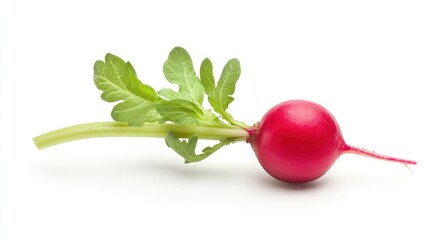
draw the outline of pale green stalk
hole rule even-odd
[[[197,135],[199,139],[219,140],[228,139],[234,139],[237,141],[246,141],[249,136],[248,132],[244,129],[235,127],[220,127],[200,126],[169,124],[153,124],[147,123],[140,127],[129,127],[126,123],[116,122],[96,122],[92,123],[86,123],[63,128],[46,133],[36,137],[33,139],[38,149],[42,149],[59,144],[67,142],[81,139],[101,137],[154,137],[165,138],[169,132],[173,133],[176,138],[189,138],[194,135]]]

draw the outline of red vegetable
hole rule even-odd
[[[208,58],[204,59],[200,68],[200,78],[195,71],[191,58],[184,48],[177,47],[172,50],[163,66],[164,75],[169,82],[178,85],[178,91],[167,87],[158,91],[139,80],[131,64],[112,54],[107,54],[104,61],[96,61],[94,68],[94,82],[98,89],[102,90],[101,98],[108,102],[119,102],[113,109],[111,115],[116,122],[96,122],[72,126],[45,133],[33,139],[39,149],[74,140],[97,137],[158,137],[165,138],[166,145],[183,157],[186,163],[199,162],[225,146],[238,141],[246,141],[250,143],[264,169],[272,176],[281,181],[298,183],[312,181],[322,176],[342,153],[353,153],[406,164],[416,164],[416,162],[381,155],[348,145],[344,141],[339,127],[332,114],[323,107],[313,102],[302,100],[286,101],[274,107],[265,114],[260,123],[253,127],[235,119],[227,110],[230,104],[234,100],[232,96],[235,91],[237,81],[241,73],[240,62],[236,59],[232,59],[227,62],[218,81],[215,81],[212,63]],[[197,139],[219,140],[215,145],[204,147],[201,153],[196,153]],[[212,109],[205,109],[202,104],[205,98],[210,104]]]
[[[416,164],[416,162],[381,155],[351,146],[346,144],[341,133],[339,126],[331,113],[319,104],[310,101],[300,100],[292,100],[278,104],[267,112],[263,117],[259,124],[251,133],[250,142],[262,167],[272,176],[277,179],[282,181],[298,183],[306,182],[314,180],[324,175],[342,153],[352,153],[364,155],[375,158],[409,164]]]

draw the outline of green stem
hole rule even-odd
[[[240,127],[244,129],[249,129],[250,127],[250,126],[243,122],[238,121],[233,118],[232,115],[225,111],[222,111],[221,114],[222,117],[226,120],[232,125]]]
[[[141,127],[129,127],[126,123],[116,122],[95,122],[71,126],[46,133],[36,137],[33,140],[39,150],[55,145],[67,142],[81,139],[101,137],[154,137],[165,138],[170,131],[178,138],[188,138],[196,134],[200,139],[219,140],[231,138],[235,138],[238,141],[246,141],[249,136],[248,132],[244,129],[235,127],[220,127],[198,126],[187,125],[167,124],[145,124]]]

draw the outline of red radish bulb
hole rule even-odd
[[[338,124],[333,116],[327,109],[316,103],[304,100],[290,100],[276,105],[265,114],[260,122],[253,131],[250,131],[251,136],[249,140],[261,165],[270,175],[279,180],[294,183],[299,183],[311,181],[317,179],[325,174],[334,163],[339,156],[344,153],[354,153],[364,155],[375,158],[399,162],[406,164],[417,164],[414,161],[404,160],[377,154],[366,150],[347,145],[344,140]]]

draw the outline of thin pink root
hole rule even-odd
[[[401,163],[407,165],[415,165],[418,163],[415,161],[397,158],[389,156],[376,153],[365,149],[347,145],[345,145],[344,153],[349,153],[356,154],[360,155],[374,158],[384,160]]]

